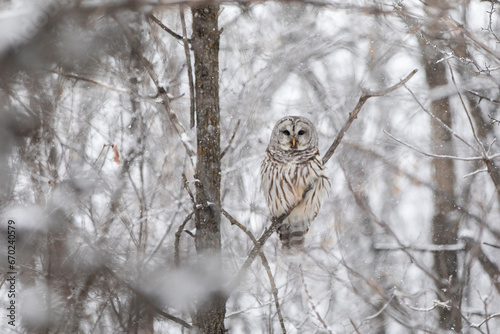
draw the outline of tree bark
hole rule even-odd
[[[454,214],[454,194],[455,180],[454,161],[450,159],[433,158],[432,165],[434,169],[433,182],[436,186],[434,190],[434,215],[432,219],[432,241],[436,244],[456,244],[458,240],[458,221]],[[456,251],[434,252],[434,270],[439,280],[436,284],[440,294],[439,298],[444,302],[449,302],[450,308],[439,308],[439,319],[440,327],[446,330],[452,330],[460,334],[462,326],[460,312],[462,288],[458,280],[458,256]],[[439,61],[445,56],[432,45],[422,41],[421,47],[427,82],[430,89],[448,84],[445,62]],[[431,142],[433,153],[440,155],[453,155],[454,147],[451,134],[435,120],[431,118]],[[431,19],[426,27],[426,34],[436,40],[440,40],[443,36],[443,28],[440,23],[440,17],[446,14],[444,3],[437,0],[425,7]],[[452,118],[448,96],[431,102],[431,112],[445,124],[452,128]],[[431,4],[434,10],[441,8],[443,12],[431,12],[428,8]]]
[[[218,58],[220,33],[218,27],[219,5],[208,5],[192,8],[193,19],[192,26],[192,46],[194,54],[196,128],[197,132],[196,201],[196,234],[195,243],[200,259],[210,272],[220,273],[221,263],[220,257],[221,243],[220,224],[221,220],[220,203],[221,166],[220,139],[219,80],[219,65]],[[201,333],[224,333],[225,303],[226,298],[220,293],[216,291],[200,302],[193,320],[195,326]]]

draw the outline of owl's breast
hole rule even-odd
[[[263,162],[261,170],[261,184],[271,215],[275,216],[279,216],[289,210],[302,200],[303,194],[308,187],[314,187],[308,193],[302,204],[296,207],[290,218],[300,212],[305,215],[314,217],[319,209],[321,197],[318,192],[318,188],[324,188],[323,173],[323,169],[316,157],[304,163],[287,162],[285,163],[278,161],[267,155]],[[319,178],[319,183],[315,182]]]

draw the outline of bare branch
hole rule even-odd
[[[500,101],[495,99],[490,98],[480,94],[480,93],[472,91],[473,90],[467,90],[467,92],[477,97],[479,97],[480,100],[484,100],[483,99],[496,104],[500,104]]]
[[[395,85],[379,91],[369,92],[371,91],[363,91],[354,109],[349,115],[349,117],[332,144],[325,154],[322,160],[322,164],[325,165],[334,153],[336,149],[342,140],[345,134],[353,122],[357,117],[361,109],[367,100],[372,97],[379,97],[390,93],[399,88],[408,82],[415,74],[419,70],[415,69],[413,71],[397,84]]]
[[[188,79],[190,95],[190,126],[192,129],[195,125],[196,116],[195,113],[195,104],[194,87],[192,67],[190,51],[188,42],[186,25],[185,21],[184,10],[184,6],[181,5],[179,9],[181,22],[182,26],[182,32],[183,36],[182,37],[185,54],[186,60]]]
[[[487,242],[483,242],[483,244],[494,248],[500,249],[500,245],[495,245]]]
[[[130,95],[136,95],[130,91],[123,89],[117,88],[95,80],[72,74],[64,73],[57,71],[51,70],[50,72],[70,79],[74,79],[78,81],[82,81],[94,84],[105,88],[119,93],[122,93]]]
[[[185,226],[191,219],[195,212],[195,210],[192,210],[186,217],[183,222],[179,225],[178,229],[175,234],[174,249],[174,262],[177,267],[179,267],[180,263],[179,249],[180,247],[180,238]]]
[[[153,14],[150,13],[146,14],[146,17],[150,19],[157,24],[165,31],[178,40],[183,40],[183,36],[181,36],[166,26],[157,18],[153,15]]]
[[[240,124],[240,120],[238,120],[236,125],[234,129],[231,137],[226,148],[222,151],[221,156],[221,160],[227,152],[231,147],[233,141],[235,137],[235,136]]]
[[[168,97],[166,89],[160,85],[158,76],[155,71],[153,66],[150,61],[137,51],[137,55],[141,60],[143,64],[149,75],[156,87],[158,92],[158,96],[162,98],[162,103],[167,113],[168,117],[180,139],[188,155],[193,166],[195,165],[194,159],[195,153],[188,141],[188,137],[185,129],[177,117],[177,115],[171,110],[170,103],[170,98]],[[121,23],[121,21],[116,18],[115,19],[122,28],[123,33],[130,43],[134,48],[139,44],[133,35],[125,25]]]
[[[438,158],[448,159],[452,159],[464,161],[482,161],[484,157],[469,157],[469,158],[454,156],[444,155],[440,155],[429,153],[426,152],[414,146],[399,139],[395,137],[387,131],[383,130],[384,133],[394,140],[405,146],[406,146],[420,153],[429,157]]]
[[[483,157],[487,158],[487,153],[483,145],[477,136],[476,131],[469,112],[467,107],[463,99],[457,84],[455,80],[454,73],[450,63],[448,59],[447,58],[446,62],[450,71],[451,77],[451,79],[455,87],[460,100],[464,110],[467,116],[468,121],[472,131],[473,136],[480,149],[482,153]]]
[[[421,270],[436,282],[440,282],[439,278],[435,276],[433,272],[425,266],[418,261],[408,250],[393,230],[389,226],[387,223],[379,219],[371,209],[366,201],[359,193],[354,190],[345,170],[343,164],[340,164],[341,168],[344,173],[345,177],[347,181],[347,185],[349,190],[354,197],[357,204],[363,211],[369,215],[372,220],[391,236],[396,241],[397,245],[401,247],[401,249]]]
[[[500,268],[492,261],[488,257],[484,252],[481,247],[481,245],[477,241],[470,237],[462,239],[466,242],[467,246],[470,250],[471,255],[476,258],[481,265],[484,271],[487,273],[496,289],[500,294],[500,283],[498,279],[500,276]]]
[[[272,217],[270,227],[263,232],[257,243],[250,252],[233,281],[229,286],[228,292],[233,291],[238,286],[246,272],[255,259],[258,254],[260,250],[268,239],[291,213],[293,210],[303,202],[308,192],[312,190],[312,185],[305,189],[305,190],[300,201],[299,201],[285,213],[278,217]]]
[[[258,251],[263,265],[265,268],[271,285],[272,291],[273,296],[283,334],[287,333],[283,318],[281,312],[281,308],[279,303],[278,294],[278,290],[271,271],[269,264],[265,255],[259,247]],[[255,246],[259,246],[258,242],[254,235],[243,225],[235,219],[226,211],[222,208],[222,214],[229,220],[231,224],[236,226],[246,233],[251,240]]]
[[[452,129],[439,118],[437,117],[424,107],[417,98],[413,91],[411,90],[405,85],[405,87],[423,111],[428,114],[431,118],[437,122],[445,129],[454,136],[461,141],[466,145],[475,151],[478,149],[474,147],[470,144],[463,138],[460,136]]]
[[[420,246],[402,246],[398,244],[394,245],[394,244],[378,243],[373,246],[375,250],[386,251],[403,250],[403,249],[422,252],[433,252],[454,251],[452,252],[461,251],[465,251],[466,245],[461,243],[455,244],[432,244]]]

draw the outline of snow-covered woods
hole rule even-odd
[[[500,327],[500,176],[499,115],[496,110],[500,102],[500,19],[497,1],[334,1],[324,0],[287,2],[261,1],[219,2],[218,27],[220,34],[218,91],[220,108],[220,189],[220,207],[211,199],[200,205],[196,168],[201,153],[191,115],[192,96],[200,95],[190,77],[195,78],[192,2],[155,1],[53,0],[4,0],[0,2],[0,324],[1,333],[188,333],[203,320],[199,315],[207,299],[220,298],[225,329],[232,333],[351,333],[497,333]],[[415,69],[419,70],[405,85],[385,95],[368,99],[327,165],[332,188],[307,236],[304,255],[293,258],[282,256],[277,235],[273,232],[247,271],[240,271],[255,245],[250,234],[258,239],[272,225],[260,186],[259,170],[274,122],[287,114],[307,117],[318,127],[321,154],[326,152],[349,117],[363,92],[381,91],[398,83]],[[201,253],[195,222],[201,210],[220,213],[220,253]],[[208,125],[209,137],[219,130]],[[210,3],[197,0],[201,10]]]

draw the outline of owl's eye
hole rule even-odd
[[[282,131],[283,134],[287,136],[291,135],[289,134],[291,133],[287,130]]]
[[[301,130],[298,132],[298,135],[304,135],[306,132],[307,131]]]

